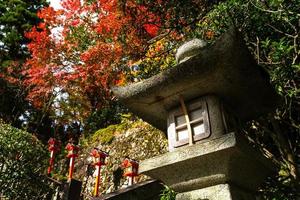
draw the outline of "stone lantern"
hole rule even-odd
[[[70,160],[69,169],[68,181],[70,182],[72,180],[74,168],[75,162],[75,158],[78,157],[79,146],[76,145],[72,143],[68,143],[65,148],[68,152],[67,156]]]
[[[213,44],[207,47],[204,41],[193,40],[180,47],[177,54],[177,65],[146,80],[126,86],[113,88],[114,93],[122,103],[134,113],[157,128],[165,132],[168,138],[170,152],[141,162],[139,172],[162,181],[179,193],[175,199],[244,200],[254,200],[253,193],[268,175],[275,170],[271,162],[249,144],[246,138],[240,133],[239,128],[241,124],[249,120],[254,119],[275,109],[279,102],[279,97],[270,85],[268,75],[255,61],[237,31],[230,29]]]
[[[134,181],[134,177],[138,176],[138,169],[139,165],[138,161],[131,159],[127,158],[126,157],[122,163],[122,167],[124,168],[124,173],[123,175],[127,177],[128,177],[129,181],[129,185],[133,185]]]
[[[94,148],[91,153],[92,158],[93,156],[94,165],[99,166],[105,165],[106,164],[105,161],[106,157],[110,156],[109,155],[108,153],[97,148]]]
[[[50,176],[53,169],[55,157],[55,154],[60,151],[61,143],[60,141],[55,139],[56,138],[50,138],[48,141],[48,150],[50,151],[50,155],[49,166],[47,172],[48,176],[49,174]]]
[[[94,148],[91,153],[90,155],[93,157],[93,161],[94,161],[93,165],[95,165],[96,169],[96,175],[94,191],[94,196],[99,196],[99,192],[100,178],[101,166],[106,165],[105,160],[109,155],[108,153],[97,148]]]

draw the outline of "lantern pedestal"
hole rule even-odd
[[[186,199],[193,200],[200,200],[198,199],[205,200],[252,200],[256,199],[254,198],[252,193],[231,185],[229,184],[221,184],[217,185],[200,189],[186,192],[182,193],[179,193],[176,197],[177,200],[188,200]]]
[[[147,175],[151,177],[162,181],[173,189],[178,192],[177,199],[203,199],[214,200],[218,199],[227,200],[246,200],[255,199],[252,195],[267,176],[271,174],[275,169],[272,163],[259,152],[252,147],[243,136],[236,133],[229,133],[217,138],[206,140],[194,145],[179,148],[174,151],[140,162],[140,173]]]

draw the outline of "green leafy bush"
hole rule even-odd
[[[243,128],[244,134],[249,137],[254,144],[271,159],[276,163],[279,170],[277,175],[266,182],[262,192],[263,199],[274,200],[281,200],[288,199],[290,200],[299,199],[300,184],[299,177],[299,167],[300,161],[299,157],[300,147],[300,114],[299,65],[300,52],[299,28],[300,17],[299,13],[300,1],[292,0],[271,0],[267,1],[243,0],[226,0],[214,6],[214,7],[203,20],[198,22],[197,28],[189,37],[198,37],[208,39],[211,43],[232,26],[241,31],[248,47],[253,56],[259,65],[263,67],[270,75],[271,83],[283,100],[281,106],[274,112],[246,124]]]
[[[105,128],[100,129],[95,132],[91,137],[91,141],[94,142],[99,142],[102,144],[110,144],[113,140],[115,138],[115,134],[119,133],[125,130],[131,126],[130,122],[127,120],[130,118],[132,118],[131,114],[122,114],[121,116],[120,114],[121,123],[117,124],[110,125]]]
[[[167,186],[165,186],[164,190],[162,192],[160,200],[175,200],[176,196],[177,193]]]
[[[96,131],[92,137],[92,139],[94,142],[98,141],[102,144],[107,144],[111,143],[114,138],[114,133],[117,127],[117,125],[112,125],[108,126],[109,127],[102,129],[98,129],[100,130]]]
[[[0,121],[0,192],[0,196],[10,199],[19,200],[17,199],[27,200],[25,199],[36,200],[49,199],[53,191],[51,188],[51,184],[47,178],[43,175],[47,166],[48,157],[47,152],[47,148],[41,144],[37,138],[26,132],[5,124]]]

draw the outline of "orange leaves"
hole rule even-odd
[[[77,26],[80,22],[80,20],[78,19],[74,19],[71,23],[72,26]]]
[[[117,44],[112,44],[108,43],[98,42],[95,46],[90,48],[86,51],[82,53],[80,57],[83,64],[77,68],[77,71],[80,71],[81,77],[81,85],[85,85],[85,89],[91,91],[95,89],[94,86],[101,88],[104,90],[108,89],[108,87],[112,82],[114,78],[114,74],[112,66],[121,59],[121,47]]]
[[[134,1],[130,1],[130,0],[126,2],[127,9],[130,10],[126,12],[129,14],[134,21],[134,23],[135,23],[141,27],[143,27],[146,32],[150,37],[154,37],[157,36],[161,27],[161,21],[159,16],[158,16],[154,13],[150,11],[149,7],[147,7],[144,5],[138,4]]]
[[[144,24],[143,26],[144,28],[151,37],[153,37],[157,36],[159,29],[159,27],[157,25],[153,24]]]
[[[211,30],[209,30],[205,32],[205,37],[209,40],[213,39],[215,37],[215,33]]]
[[[122,86],[126,84],[126,78],[125,74],[120,72],[117,76],[116,80],[115,80],[114,84],[118,86]]]
[[[76,12],[78,12],[81,8],[81,1],[79,0],[63,0],[61,4],[65,11],[66,10],[71,11],[75,13]]]
[[[146,15],[147,16],[143,25],[144,28],[148,34],[152,37],[153,37],[157,36],[161,26],[161,21],[159,16],[157,16],[153,13],[146,10],[147,11],[144,11]]]
[[[16,85],[21,85],[20,74],[20,69],[21,63],[18,61],[11,61],[7,63],[5,63],[2,67],[2,69],[0,74],[0,78],[4,79],[10,83]]]
[[[39,25],[37,27],[42,30],[46,30],[46,23],[39,23]]]
[[[27,46],[31,54],[31,58],[27,60],[24,66],[22,73],[25,77],[23,81],[23,84],[25,87],[30,89],[27,98],[36,108],[41,108],[46,101],[46,99],[50,97],[52,92],[55,85],[53,75],[53,69],[56,64],[52,60],[56,59],[59,51],[55,42],[50,36],[50,32],[46,26],[46,23],[40,23],[37,27],[33,27],[31,31],[26,33],[25,36],[32,41],[27,45]],[[45,16],[48,17],[48,15]]]
[[[32,65],[31,67],[23,70],[23,74],[26,75],[26,79],[23,81],[23,85],[30,89],[30,91],[27,97],[27,101],[28,99],[35,107],[40,108],[42,107],[44,102],[46,98],[47,99],[51,93],[53,88],[53,86],[49,80],[51,73],[48,73],[51,71],[50,67],[43,66],[39,65]]]
[[[100,0],[99,3],[101,7],[98,11],[97,20],[95,27],[96,32],[102,36],[107,37],[113,37],[113,40],[116,40],[121,31],[128,21],[127,17],[123,15],[120,11],[118,6],[118,2],[115,0]]]
[[[122,20],[119,20],[119,16],[112,14],[108,14],[110,15],[103,15],[105,16],[100,15],[98,22],[96,26],[96,30],[98,34],[102,34],[105,35],[110,34],[114,36],[115,36],[119,33],[122,26]]]
[[[37,16],[41,19],[43,19],[44,23],[48,24],[55,25],[58,23],[59,23],[59,21],[57,17],[57,16],[61,14],[62,11],[61,10],[55,11],[57,10],[53,10],[55,9],[51,7],[45,7],[41,9],[37,14]]]
[[[25,37],[26,37],[32,41],[27,45],[31,53],[33,58],[36,57],[42,58],[43,59],[48,57],[49,55],[49,47],[51,46],[52,42],[50,37],[49,36],[49,32],[46,28],[46,27],[45,23],[40,23],[38,26],[39,30],[35,27],[33,27],[31,31],[26,33],[25,32]]]
[[[116,0],[99,0],[99,3],[101,7],[101,11],[102,10],[107,13],[116,13],[118,8],[118,1]]]
[[[67,92],[74,97],[77,93],[85,96],[84,100],[89,99],[91,107],[103,104],[106,98],[110,98],[109,86],[113,84],[125,84],[125,77],[118,67],[125,57],[138,55],[145,49],[145,45],[149,37],[155,37],[159,32],[161,26],[160,18],[151,13],[147,7],[138,4],[133,0],[126,1],[126,6],[134,11],[130,13],[123,9],[119,0],[62,0],[62,5],[63,9],[57,11],[50,7],[45,8],[39,12],[39,17],[44,21],[25,35],[32,41],[28,46],[31,53],[31,58],[26,61],[26,68],[22,71],[26,77],[24,83],[30,90],[28,98],[32,101],[34,105],[40,106],[43,98],[49,97],[53,92],[53,88],[60,88]],[[60,29],[62,34],[57,37],[51,36],[53,29]]]

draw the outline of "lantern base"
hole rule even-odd
[[[242,135],[235,133],[229,133],[217,138],[211,139],[195,145],[179,148],[175,151],[164,154],[141,162],[140,167],[140,173],[147,175],[155,179],[160,180],[177,192],[182,193],[178,195],[199,194],[199,189],[206,189],[213,186],[213,190],[206,190],[207,193],[211,192],[226,186],[230,192],[233,185],[248,191],[255,192],[260,185],[271,172],[276,170],[273,164],[259,152],[254,149]]]
[[[193,200],[197,200],[201,199],[206,200],[251,200],[255,199],[254,195],[251,193],[242,189],[233,186],[229,184],[220,184],[213,186],[209,187],[191,191],[180,193],[176,196],[176,200],[187,200],[185,199]]]

